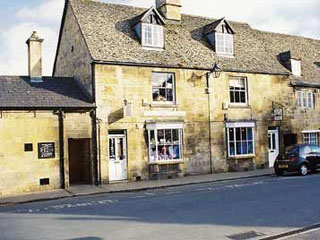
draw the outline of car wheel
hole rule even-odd
[[[283,175],[283,171],[278,169],[279,168],[275,168],[275,174],[278,176],[282,176]]]
[[[306,176],[308,173],[308,168],[306,164],[302,164],[300,167],[300,173],[302,176]]]

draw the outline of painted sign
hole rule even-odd
[[[282,121],[283,119],[283,109],[279,108],[275,108],[274,110],[273,108],[273,120],[276,121]]]
[[[38,158],[41,159],[51,158],[55,158],[55,146],[54,142],[50,142],[46,143],[38,143]]]

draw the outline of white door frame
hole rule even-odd
[[[273,167],[275,160],[278,155],[280,151],[279,131],[279,127],[278,127],[274,130],[268,130],[268,155],[269,167]]]
[[[109,152],[109,181],[118,181],[127,180],[127,141],[126,134],[115,134],[109,133],[109,138],[108,136],[109,144],[108,150]],[[123,157],[121,160],[119,155],[118,157],[119,150],[119,146],[117,141],[121,141],[119,140],[122,139],[122,147]],[[110,141],[112,139],[115,141],[114,146],[114,158],[111,158],[111,153],[110,155],[111,150]]]

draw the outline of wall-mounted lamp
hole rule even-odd
[[[221,67],[217,64],[219,63],[215,63],[214,67],[213,68],[210,72],[210,74],[212,74],[214,78],[219,78],[221,73]]]

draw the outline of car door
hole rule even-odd
[[[312,146],[311,146],[313,154],[314,154],[314,166],[315,168],[319,168],[320,166],[320,147],[318,146],[314,146],[316,145]]]

